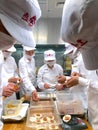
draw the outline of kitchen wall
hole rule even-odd
[[[60,38],[60,30],[61,22],[61,18],[40,18],[35,27],[34,28],[33,32],[34,34],[35,39],[37,44],[58,44],[62,43],[62,40]]]

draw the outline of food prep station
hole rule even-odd
[[[60,92],[56,92],[56,91],[52,93],[48,92],[38,92],[40,100],[38,102],[34,102],[31,98],[30,101],[30,102],[26,108],[25,113],[23,117],[19,119],[17,118],[15,120],[15,116],[17,117],[17,115],[21,109],[21,106],[27,103],[22,103],[19,99],[18,103],[19,101],[18,105],[16,105],[18,107],[13,107],[13,103],[15,105],[15,100],[14,103],[11,101],[6,103],[6,105],[3,117],[4,122],[9,122],[13,121],[15,122],[24,121],[24,119],[27,115],[26,122],[26,127],[31,130],[59,130],[60,128],[63,130],[82,130],[87,129],[87,126],[82,120],[85,116],[86,115],[85,110],[84,111],[82,107],[81,109],[81,103],[75,100],[76,99],[69,98],[69,93],[66,94],[64,91]],[[68,117],[65,116],[70,115],[71,118],[68,121]],[[14,112],[13,114],[13,110],[14,108]],[[14,119],[13,117],[14,115]]]

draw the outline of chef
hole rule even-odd
[[[50,50],[45,51],[44,54],[44,62],[45,64],[39,68],[38,75],[37,79],[38,87],[39,88],[43,91],[54,91],[55,89],[59,90],[63,87],[62,85],[58,83],[58,77],[61,75],[63,75],[63,71],[62,67],[58,64],[57,65],[56,60],[55,51],[50,49]]]
[[[23,46],[23,56],[19,61],[19,74],[22,79],[23,79],[23,83],[21,85],[21,95],[24,95],[31,96],[32,92],[33,94],[33,99],[37,100],[37,95],[36,86],[37,88],[36,81],[36,71],[35,60],[34,55],[35,57],[35,52],[36,48],[34,47]]]
[[[87,109],[87,90],[88,86],[87,82],[88,84],[89,80],[87,80],[87,74],[88,70],[85,68],[81,53],[79,52],[81,51],[77,50],[78,49],[70,44],[68,44],[65,52],[67,57],[70,57],[72,61],[72,67],[71,74],[69,78],[66,83],[67,87],[69,87],[71,92],[75,94],[76,96],[77,94],[77,97],[81,100],[83,104],[83,107],[86,111]],[[83,81],[82,80],[84,81],[86,78],[86,80],[85,83],[85,84],[81,82]]]
[[[13,99],[11,98],[16,99],[16,96],[14,92],[20,91],[19,90],[18,86],[19,87],[18,85],[16,89],[15,88],[16,84],[12,84],[15,83],[17,83],[17,81],[19,85],[22,81],[21,77],[20,79],[18,75],[18,70],[15,60],[11,55],[12,53],[16,51],[16,48],[13,46],[9,48],[10,49],[4,50],[2,52],[3,56],[3,60],[1,74],[3,89],[3,91],[2,95],[5,97],[11,97],[9,98]],[[8,85],[9,84],[11,85]]]
[[[68,42],[76,47],[81,51],[84,62],[87,69],[92,71],[92,74],[90,73],[87,74],[90,79],[90,81],[88,91],[88,108],[89,122],[91,123],[93,130],[98,130],[98,109],[97,111],[98,105],[97,101],[98,97],[98,59],[97,61],[98,57],[98,16],[96,12],[97,12],[98,6],[98,0],[79,0],[81,1],[75,0],[66,0],[65,3],[62,16],[61,34],[62,38],[65,42]]]
[[[37,0],[34,1],[30,0],[29,1],[25,0],[16,1],[8,0],[0,0],[0,50],[4,50],[10,48],[16,41],[16,40],[21,43],[25,45],[31,46],[31,47],[35,46],[34,38],[33,37],[32,30],[36,22],[40,17],[41,15],[41,11],[38,3]],[[1,118],[2,106],[2,89],[1,74],[0,77],[0,90],[1,88],[0,95],[0,116]],[[0,122],[0,130],[2,130],[3,125],[1,121]],[[0,64],[0,71],[1,73],[1,68],[2,64]]]

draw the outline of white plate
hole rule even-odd
[[[3,114],[2,119],[5,120],[11,120],[20,121],[21,120],[26,116],[27,110],[29,106],[29,104],[27,103],[23,103],[21,109],[17,115],[9,116],[4,116]]]

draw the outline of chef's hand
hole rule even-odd
[[[32,93],[32,99],[35,101],[39,101],[39,98],[36,90],[35,89]]]
[[[71,76],[70,79],[69,79],[66,81],[65,82],[66,87],[72,87],[78,84],[79,82],[79,76]]]
[[[64,89],[64,88],[63,84],[59,84],[61,85],[56,85],[56,90],[58,90],[59,91]]]
[[[50,85],[46,83],[45,82],[44,87],[45,89],[49,89],[50,87]]]
[[[73,76],[80,76],[81,78],[82,75],[80,73],[74,72],[70,75]]]
[[[12,77],[8,79],[8,82],[16,83],[20,84],[22,82],[22,78],[18,78]]]
[[[59,83],[63,84],[66,80],[66,76],[62,75],[58,77],[58,83]]]
[[[12,95],[13,93],[18,91],[19,89],[17,87],[16,91],[14,88],[16,84],[14,83],[9,83],[7,86],[3,87],[3,91],[2,95],[6,97],[8,97]]]

